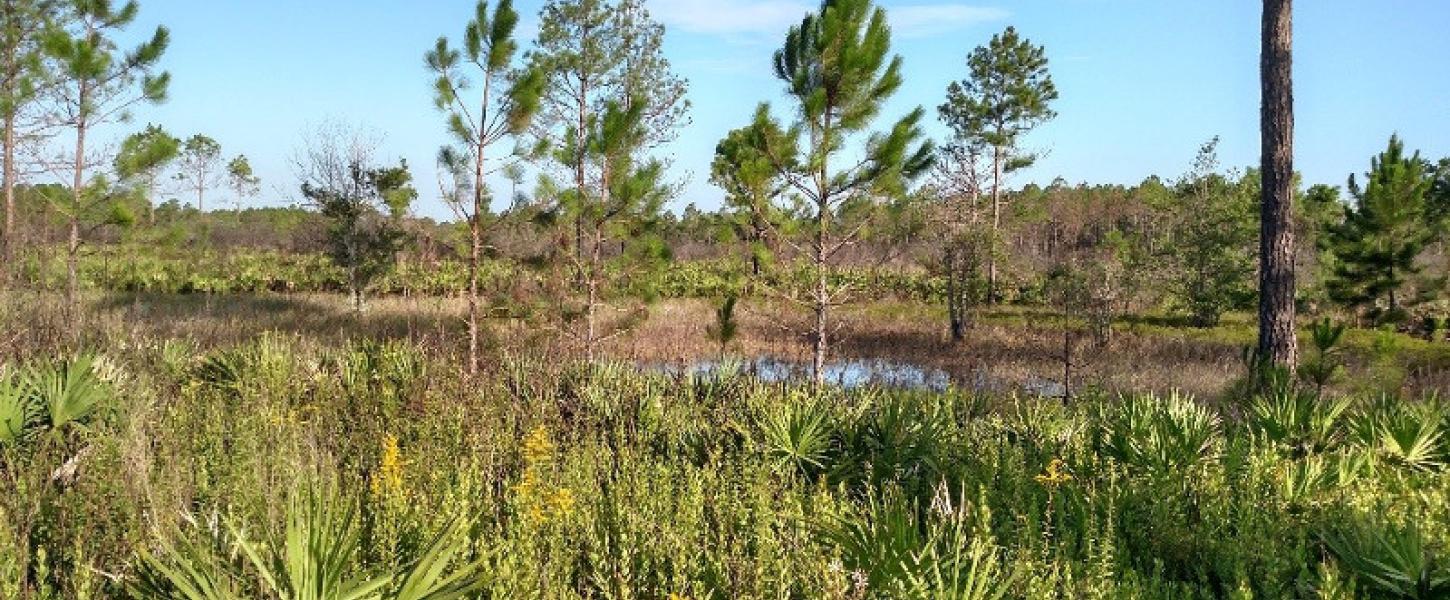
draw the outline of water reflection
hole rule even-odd
[[[941,392],[950,388],[999,393],[1018,391],[1041,397],[1063,397],[1065,390],[1061,382],[1033,376],[1021,385],[1013,384],[980,368],[966,378],[954,377],[943,369],[881,359],[850,359],[828,362],[825,367],[825,379],[828,383],[849,389],[871,386],[888,388],[922,390]],[[703,360],[686,364],[649,364],[640,366],[648,370],[676,374],[686,373],[695,374],[743,373],[769,383],[810,380],[811,368],[808,363],[768,356],[722,360]]]

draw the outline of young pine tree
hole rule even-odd
[[[1416,261],[1434,233],[1426,217],[1427,197],[1435,182],[1427,164],[1418,153],[1406,156],[1403,141],[1392,135],[1387,149],[1373,160],[1363,185],[1352,175],[1347,186],[1355,204],[1345,210],[1345,222],[1328,230],[1326,240],[1337,262],[1327,286],[1332,298],[1349,307],[1366,310],[1373,321],[1393,321],[1401,318],[1404,305],[1403,288],[1419,270]]]
[[[761,140],[781,136],[772,121],[764,121],[731,131],[717,144],[709,181],[726,191],[726,202],[733,219],[732,225],[748,245],[748,257],[751,275],[759,277],[770,252],[770,227],[771,217],[767,214],[773,201],[786,191],[783,181],[768,157],[760,149]]]
[[[314,204],[328,222],[327,236],[331,260],[347,273],[347,283],[355,313],[363,310],[365,293],[373,281],[396,265],[396,256],[408,237],[400,221],[418,194],[411,184],[412,177],[405,161],[394,167],[374,167],[358,162],[353,162],[345,168],[345,175],[333,178],[326,184],[303,183],[301,190],[304,197]]]
[[[626,319],[604,320],[599,312],[608,306],[604,295],[631,278],[642,280],[641,273],[658,269],[669,258],[667,249],[657,233],[664,203],[672,190],[664,182],[664,164],[656,159],[638,162],[634,153],[648,132],[643,122],[645,102],[635,101],[627,108],[621,103],[609,101],[597,117],[593,118],[586,136],[588,158],[600,166],[601,193],[597,201],[572,205],[572,217],[583,226],[584,257],[576,263],[576,270],[584,287],[582,313],[584,324],[580,338],[589,360],[593,361],[599,344],[630,329],[643,313],[639,307],[625,311]],[[608,256],[605,250],[615,248],[617,243],[618,252]]]
[[[155,225],[155,207],[158,203],[158,183],[161,173],[176,160],[180,152],[181,142],[158,125],[149,125],[142,131],[131,135],[124,139],[115,160],[114,168],[122,181],[136,185],[145,196],[148,225]]]
[[[169,43],[169,30],[159,26],[150,38],[130,51],[122,52],[114,39],[138,17],[139,4],[133,0],[117,8],[110,2],[71,0],[63,13],[63,26],[52,30],[45,39],[45,51],[51,62],[52,75],[59,78],[57,101],[54,106],[56,121],[74,133],[74,153],[72,157],[72,182],[70,203],[61,210],[68,220],[66,305],[72,317],[78,313],[78,261],[80,246],[80,223],[87,199],[96,196],[87,192],[90,164],[87,159],[88,135],[98,126],[126,118],[134,105],[144,102],[157,103],[164,101],[170,78],[168,73],[155,70]]]
[[[813,378],[816,385],[824,383],[824,369],[829,347],[830,308],[843,302],[845,290],[830,285],[838,253],[858,238],[869,223],[861,221],[848,230],[837,231],[833,218],[852,203],[905,198],[907,185],[932,166],[932,143],[922,140],[921,121],[925,112],[919,107],[894,123],[886,133],[869,131],[884,102],[902,85],[900,57],[890,56],[890,33],[885,11],[866,0],[824,0],[818,9],[789,30],[784,45],[774,55],[775,72],[796,105],[798,119],[788,130],[773,123],[767,104],[757,110],[754,127],[762,133],[759,148],[792,191],[805,201],[804,249],[813,270],[813,287],[804,303],[813,312]],[[859,157],[847,152],[849,142],[866,133]]]
[[[524,157],[517,138],[528,129],[539,104],[544,79],[540,70],[516,68],[514,60],[518,45],[513,36],[519,17],[510,0],[501,0],[490,15],[486,1],[477,3],[474,18],[465,26],[461,51],[450,47],[447,37],[440,37],[424,59],[435,76],[435,105],[447,114],[448,126],[460,149],[440,152],[440,166],[447,172],[468,177],[456,177],[455,191],[462,192],[451,204],[468,225],[470,239],[467,298],[468,372],[475,375],[479,366],[479,267],[486,241],[484,220],[491,194],[488,185],[488,177],[517,166]],[[494,156],[491,150],[507,140],[514,140],[514,146]]]
[[[687,117],[686,82],[675,74],[663,54],[664,28],[650,17],[641,0],[548,0],[540,12],[540,32],[529,62],[546,75],[538,131],[550,143],[557,166],[568,171],[573,187],[557,186],[547,179],[541,187],[552,203],[541,221],[573,224],[572,235],[560,235],[555,252],[556,264],[567,265],[572,276],[572,301],[565,302],[565,318],[582,322],[573,333],[592,360],[599,343],[625,330],[635,321],[631,318],[604,320],[601,312],[611,288],[629,275],[657,267],[666,254],[655,232],[663,202],[675,191],[664,179],[664,163],[649,156],[656,146],[673,138]],[[641,310],[625,311],[629,315],[640,316]]]

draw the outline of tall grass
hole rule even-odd
[[[1240,406],[1211,407],[1184,396],[1087,394],[1070,402],[953,391],[810,390],[721,371],[709,374],[647,374],[629,366],[501,358],[487,378],[465,379],[435,350],[404,341],[320,342],[285,333],[203,351],[186,339],[99,345],[92,356],[6,365],[0,380],[0,596],[8,598],[473,598],[979,598],[1444,597],[1450,527],[1450,423],[1440,400],[1266,392]]]

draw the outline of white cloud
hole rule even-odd
[[[919,38],[930,37],[956,31],[982,23],[1006,19],[1009,15],[1008,11],[1002,9],[954,3],[897,6],[887,8],[887,15],[894,33],[904,38]]]

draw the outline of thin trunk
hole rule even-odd
[[[948,307],[949,311],[949,322],[951,339],[955,344],[964,341],[966,325],[964,317],[964,300],[961,288],[964,283],[960,274],[955,248],[948,247],[945,256],[945,263]],[[958,242],[954,240],[948,243],[954,244]]]
[[[825,367],[828,350],[828,305],[826,240],[830,217],[830,184],[827,153],[823,153],[817,182],[818,198],[817,225],[813,251],[816,270],[816,278],[814,294],[815,332],[813,343],[813,353],[812,372],[814,385],[818,390],[825,381]],[[829,148],[830,114],[829,108],[822,126],[820,138],[821,148]]]
[[[583,260],[583,208],[586,201],[586,171],[585,166],[586,150],[585,146],[588,111],[587,97],[588,91],[588,78],[581,78],[579,93],[577,97],[578,107],[578,120],[575,138],[576,152],[575,178],[577,198],[580,208],[575,224],[575,260]]]
[[[1292,221],[1293,127],[1292,60],[1292,0],[1263,0],[1261,71],[1262,98],[1261,103],[1261,218],[1260,251],[1259,336],[1258,350],[1260,359],[1280,366],[1292,368],[1296,363],[1294,241]]]
[[[79,217],[83,200],[82,196],[84,179],[86,125],[83,120],[78,122],[75,148],[73,186],[72,194],[73,202],[69,219],[69,230],[67,262],[66,316],[68,321],[74,321],[78,314],[78,257],[80,245],[79,226]],[[80,96],[84,104],[86,95],[84,86],[82,86]]]
[[[1071,397],[1071,374],[1073,350],[1072,343],[1072,333],[1070,329],[1064,331],[1063,362],[1063,398],[1064,402],[1068,401]]]
[[[485,73],[480,117],[475,150],[475,180],[473,199],[473,210],[470,221],[470,233],[471,241],[468,271],[468,362],[467,371],[470,376],[476,375],[479,367],[478,349],[480,331],[478,317],[478,274],[483,242],[482,237],[482,215],[486,190],[485,172],[486,150],[484,130],[488,122],[488,110],[491,87],[491,78]]]
[[[587,279],[586,334],[586,358],[591,363],[595,360],[598,335],[596,312],[598,300],[599,274],[603,242],[601,225],[595,223],[590,254],[589,270]]]
[[[156,174],[153,172],[147,176],[147,210],[148,226],[155,227],[155,218]]]
[[[586,360],[592,364],[596,356],[596,346],[598,338],[597,311],[603,244],[603,222],[594,219],[591,223],[592,229],[592,239],[584,284],[586,288],[586,305],[585,309],[586,329]],[[606,157],[601,179],[601,192],[600,201],[601,205],[607,205],[609,201],[610,182],[612,175],[608,160]]]
[[[17,244],[15,238],[15,200],[16,174],[14,164],[15,157],[16,127],[14,114],[6,114],[4,121],[4,153],[3,182],[5,201],[5,216],[3,238],[3,266],[0,266],[0,283],[8,285],[12,280],[14,273],[14,257]]]
[[[988,262],[987,302],[995,305],[997,297],[997,291],[998,269],[996,255],[996,246],[1000,233],[1001,210],[1000,191],[1003,174],[1002,151],[1000,147],[994,147],[993,154],[992,213],[992,237],[987,258]]]
[[[481,234],[476,214],[470,224],[471,245],[468,272],[469,281],[467,302],[468,318],[467,326],[468,344],[468,359],[467,371],[470,376],[476,375],[478,370],[478,343],[479,335],[478,312],[478,268],[481,251]]]
[[[813,382],[818,389],[824,382],[824,370],[828,345],[827,334],[828,304],[825,247],[826,210],[823,206],[819,220],[814,250],[817,274],[815,289],[815,334],[813,349]]]

